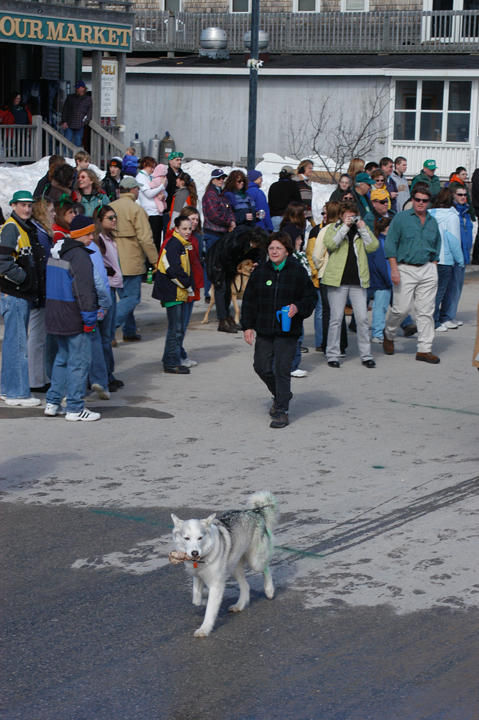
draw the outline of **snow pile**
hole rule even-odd
[[[21,166],[5,165],[0,165],[0,205],[6,218],[10,215],[9,201],[16,190],[27,190],[33,193],[38,181],[48,172],[48,156],[33,164]],[[263,174],[263,183],[262,188],[266,195],[271,184],[278,180],[279,171],[283,165],[290,165],[295,168],[298,161],[287,157],[283,158],[272,153],[266,153],[257,167]],[[211,171],[217,166],[193,160],[182,164],[183,169],[192,176],[196,184],[201,208],[201,199],[210,179]],[[313,183],[313,215],[316,219],[320,219],[320,214],[324,204],[336,186]],[[94,170],[102,180],[106,172],[91,163],[90,168]],[[224,172],[228,174],[232,169],[240,169],[245,172],[245,168],[233,167],[223,167]],[[314,170],[322,170],[325,168],[315,163]],[[74,165],[73,159],[66,159],[69,164]]]

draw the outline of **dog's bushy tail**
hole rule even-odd
[[[252,508],[261,509],[264,518],[265,524],[269,532],[272,532],[277,523],[278,517],[278,507],[276,499],[270,491],[258,491],[249,497],[249,506]]]

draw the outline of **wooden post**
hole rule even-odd
[[[92,51],[92,118],[96,123],[100,124],[101,118],[101,75],[102,53],[101,51]],[[92,161],[99,166],[101,161],[100,154],[100,146],[99,139],[96,133],[92,132],[91,135],[91,149]]]
[[[117,114],[116,123],[119,127],[118,132],[118,139],[125,145],[125,112],[126,90],[126,53],[118,53],[118,81],[117,104]]]
[[[42,158],[42,115],[35,115],[32,117],[33,139],[32,148],[33,162],[36,162]]]

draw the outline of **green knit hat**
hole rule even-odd
[[[11,205],[18,202],[29,202],[33,203],[34,199],[32,195],[29,191],[20,190],[15,192],[9,204]]]

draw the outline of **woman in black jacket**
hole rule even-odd
[[[291,367],[298,339],[302,331],[302,321],[313,312],[317,300],[316,291],[306,271],[292,255],[293,249],[289,236],[283,232],[272,233],[268,241],[268,259],[254,270],[247,285],[242,303],[241,324],[246,342],[252,346],[256,336],[254,359],[254,369],[273,395],[273,404],[269,412],[272,418],[270,428],[282,428],[289,424],[288,415],[289,401],[291,397]],[[292,319],[290,331],[284,331],[276,312],[289,305],[288,317]]]

